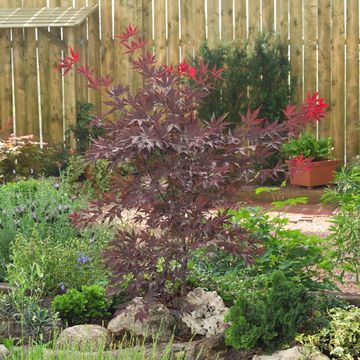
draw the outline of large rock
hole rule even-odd
[[[57,348],[63,349],[65,348],[77,350],[89,350],[89,351],[102,349],[103,350],[107,349],[111,342],[111,335],[109,331],[105,328],[98,325],[93,325],[88,324],[84,325],[78,325],[71,327],[67,328],[61,332],[58,338],[57,343]]]
[[[129,333],[136,336],[157,338],[160,341],[169,341],[173,334],[177,324],[175,317],[170,312],[163,304],[159,303],[145,304],[143,298],[137,297],[123,310],[109,322],[108,329],[114,336],[121,336],[125,333]]]
[[[182,310],[180,316],[181,320],[190,328],[192,334],[204,335],[207,337],[211,337],[223,333],[225,328],[224,316],[227,310],[221,297],[214,291],[210,292],[200,288],[196,288],[185,297],[181,306]]]
[[[306,359],[313,360],[329,360],[329,358],[323,354],[319,352],[314,353],[310,353],[304,348],[300,346],[296,346],[282,351],[279,351],[271,355],[257,355],[253,357],[253,360],[302,360],[306,358]]]

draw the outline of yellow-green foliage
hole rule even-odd
[[[306,336],[302,335],[298,337],[299,341],[305,344],[318,347],[322,351],[329,352],[332,359],[349,360],[354,360],[360,358],[360,308],[352,306],[345,308],[334,308],[329,311],[330,323],[328,327],[321,329],[317,334]]]

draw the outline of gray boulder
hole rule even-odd
[[[253,360],[302,360],[306,358],[306,359],[313,360],[329,360],[329,358],[320,352],[310,353],[304,348],[300,346],[295,346],[293,347],[285,350],[279,351],[271,355],[257,355],[253,357]]]
[[[143,298],[137,297],[123,310],[110,321],[108,325],[108,330],[115,336],[122,336],[125,332],[135,336],[148,337],[159,339],[157,340],[166,342],[170,340],[173,334],[177,324],[175,318],[165,306],[161,303],[145,304]]]
[[[187,294],[184,299],[180,316],[181,320],[190,328],[192,334],[196,334],[203,335],[207,337],[211,337],[223,333],[226,326],[224,320],[224,316],[228,309],[225,305],[221,297],[214,291],[206,291],[201,288],[197,288]]]
[[[97,350],[101,349],[104,350],[108,348],[112,340],[110,332],[105,328],[101,326],[97,325],[86,324],[84,325],[78,325],[67,328],[61,332],[57,340],[57,348],[64,349],[82,350],[91,351]]]

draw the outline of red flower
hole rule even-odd
[[[196,79],[197,70],[195,66],[188,66],[187,73],[189,78],[194,79]]]
[[[185,59],[184,58],[183,62],[178,65],[178,75],[182,75],[187,73],[189,66],[188,62],[187,64]]]
[[[326,113],[325,111],[328,106],[325,102],[323,98],[318,98],[318,92],[316,92],[311,96],[309,92],[306,99],[305,100],[305,105],[304,105],[307,118],[314,120],[314,121],[318,121],[325,117]]]

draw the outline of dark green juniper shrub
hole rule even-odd
[[[221,44],[214,48],[209,48],[206,42],[201,46],[199,54],[210,67],[215,65],[219,68],[224,68],[221,79],[217,80],[213,90],[207,97],[203,99],[199,109],[199,116],[204,120],[209,120],[213,114],[219,116],[225,113],[229,113],[228,118],[230,122],[237,123],[241,121],[240,114],[245,114],[249,107],[253,110],[261,107],[259,116],[264,117],[272,121],[285,119],[282,111],[292,99],[293,87],[289,86],[288,78],[291,68],[288,58],[287,46],[276,37],[263,33],[257,36],[253,47],[249,47],[247,43],[233,42],[229,44]]]
[[[290,344],[294,341],[296,334],[305,324],[313,314],[314,299],[309,294],[304,286],[293,278],[289,279],[280,271],[276,271],[268,275],[261,275],[257,277],[246,281],[233,306],[229,310],[224,319],[230,324],[229,328],[225,330],[225,340],[228,345],[238,349],[248,349],[260,348],[266,352],[272,352],[285,346]]]
[[[69,289],[65,294],[56,296],[52,303],[52,308],[59,313],[60,317],[70,325],[82,324],[95,319],[103,318],[111,314],[108,311],[110,306],[110,302],[105,293],[105,288],[98,285],[93,285],[89,286],[82,286],[81,290],[73,289]]]

